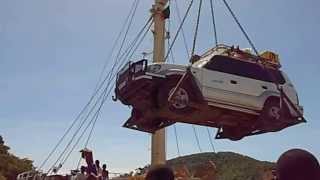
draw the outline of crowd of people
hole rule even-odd
[[[276,168],[275,168],[273,180],[320,180],[320,166],[318,161],[316,157],[309,152],[301,149],[292,149],[282,154],[278,160],[276,164]],[[173,170],[169,167],[164,165],[155,166],[149,170],[146,176],[145,180],[174,180],[175,178]]]
[[[320,180],[320,167],[319,163],[317,159],[314,155],[307,151],[300,149],[293,149],[286,152],[281,155],[276,163],[276,166],[274,170],[274,175],[273,180]],[[103,164],[101,168],[99,160],[97,160],[89,167],[81,166],[80,172],[75,175],[73,180],[109,180],[109,173],[106,168],[106,164]],[[169,167],[165,165],[161,165],[155,166],[149,169],[145,177],[145,180],[174,180],[175,176],[174,171]]]
[[[100,163],[100,161],[98,160],[96,160],[94,164],[91,167],[87,166],[81,166],[80,170],[81,171],[74,176],[74,180],[109,180],[109,173],[107,169],[105,168],[107,168],[106,164],[103,164],[101,168]]]

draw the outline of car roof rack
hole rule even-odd
[[[222,44],[220,44],[216,46],[205,52],[201,57],[203,58],[211,55],[215,56],[216,55],[222,55],[227,56],[234,59],[251,62],[254,63],[259,63],[270,68],[279,69],[281,68],[280,60],[279,59],[279,55],[273,52],[269,51],[264,51],[262,52],[258,55],[254,55],[251,51],[251,49],[240,49],[239,46],[230,46]]]

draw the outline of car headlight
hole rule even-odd
[[[153,65],[152,65],[148,67],[148,72],[155,73],[159,71],[160,71],[161,67],[161,65],[157,64]]]

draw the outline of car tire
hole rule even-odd
[[[169,110],[174,112],[177,113],[188,113],[192,112],[192,108],[189,105],[190,101],[192,100],[190,88],[185,85],[180,86],[177,90],[174,97],[172,98],[172,102],[169,102],[168,99],[170,95],[173,91],[178,83],[179,79],[169,79],[169,81],[162,85],[164,86],[159,87],[159,90],[157,98],[158,105],[160,108],[163,107],[168,107]]]
[[[289,113],[288,107],[285,103],[283,109],[281,109],[280,104],[280,99],[273,98],[267,100],[263,108],[260,118],[262,122],[262,126],[264,126],[269,129],[270,127],[279,125],[280,124],[281,124],[282,119],[288,117]]]

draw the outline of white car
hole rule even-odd
[[[275,57],[269,59],[255,56],[248,52],[237,48],[224,46],[217,46],[203,55],[196,58],[190,66],[160,63],[147,64],[147,60],[142,60],[135,63],[130,63],[119,72],[115,88],[116,97],[124,104],[132,106],[132,114],[129,120],[125,123],[125,127],[152,133],[159,129],[177,122],[188,123],[220,128],[216,138],[228,138],[234,140],[238,140],[245,136],[276,131],[305,121],[303,117],[303,110],[299,103],[296,90],[286,74],[279,70],[280,66],[275,54],[267,53]]]

